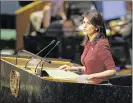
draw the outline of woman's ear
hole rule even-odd
[[[98,32],[98,28],[96,28],[97,33]]]
[[[97,29],[96,27],[96,31],[99,32],[100,30],[99,26]]]

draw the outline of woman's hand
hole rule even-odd
[[[77,82],[80,83],[85,83],[94,84],[94,82],[90,80],[95,77],[94,76],[93,74],[87,75],[83,74],[85,75],[81,75],[76,78]]]
[[[88,80],[90,80],[96,77],[95,76],[94,74],[89,74],[87,77]]]
[[[77,67],[65,65],[63,65],[58,68],[61,70],[63,70],[70,71],[68,70],[73,71],[84,71],[80,69],[83,69],[83,67]]]
[[[88,78],[87,80],[88,75],[81,75],[77,77],[76,80],[78,83],[88,83]]]
[[[65,70],[66,71],[70,70],[70,66],[66,65],[61,65],[63,66],[57,67],[61,70]]]

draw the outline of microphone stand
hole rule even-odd
[[[39,54],[46,49],[56,41],[54,40],[53,40],[49,43],[51,44],[49,44],[36,54],[37,56]],[[32,58],[33,60],[33,57],[32,57],[26,62],[25,67],[26,69],[27,65]]]
[[[22,50],[23,52],[27,52],[26,53],[38,58],[41,59],[42,62],[42,60],[46,62],[50,62],[50,61],[43,58],[37,55],[30,52],[26,50]]]
[[[58,45],[59,45],[60,41],[57,41],[57,42],[54,46],[43,58],[44,58],[48,57],[46,56],[49,55],[50,52]],[[35,69],[35,73],[36,75],[37,68],[42,61],[43,60],[40,60]],[[43,65],[45,62],[42,64],[41,71],[40,70],[41,73],[42,75],[42,71]],[[50,64],[52,62],[50,61],[46,62]]]
[[[23,48],[21,48],[17,50],[14,54],[14,57],[16,54],[16,58],[15,63],[17,66],[17,62],[18,52],[19,52],[23,50]]]

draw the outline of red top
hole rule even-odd
[[[115,69],[116,67],[113,59],[112,56],[108,41],[107,39],[101,39],[97,41],[95,42],[97,43],[93,43],[89,42],[84,46],[84,50],[82,55],[81,57],[81,61],[82,63],[85,67],[85,72],[84,70],[83,74],[90,74],[102,72],[106,70],[108,70]],[[106,77],[102,77],[104,78],[94,78],[90,80],[94,81],[97,84],[103,81],[105,81],[109,79]]]

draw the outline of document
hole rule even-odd
[[[44,70],[43,68],[43,72],[46,72],[42,74],[44,74],[44,76],[48,76],[59,79],[69,79],[78,77],[79,75],[73,72],[69,71],[59,70],[55,69],[55,70],[46,69]]]

